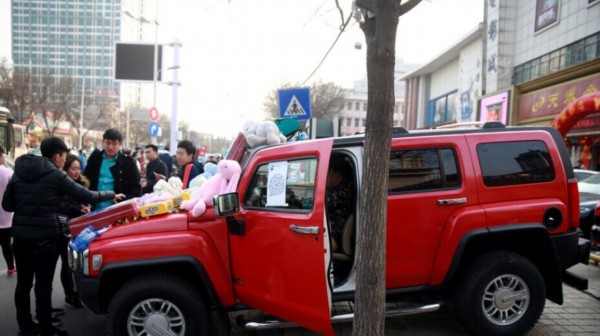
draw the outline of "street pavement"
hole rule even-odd
[[[528,335],[537,336],[545,335],[570,336],[574,335],[581,336],[595,335],[600,336],[600,266],[591,264],[574,266],[571,270],[580,275],[587,277],[590,281],[588,290],[583,292],[563,284],[565,299],[564,304],[560,306],[548,301],[541,319]],[[443,308],[438,312],[426,314],[386,319],[386,334],[391,336],[404,335],[430,336],[437,335],[468,335],[467,331],[457,321],[449,308]],[[57,271],[54,282],[53,303],[55,307],[65,308],[67,314],[61,317],[64,324],[62,328],[68,331],[70,336],[100,336],[104,334],[104,316],[95,315],[86,309],[72,309],[64,306],[64,296]],[[17,335],[17,329],[13,298],[16,276],[6,276],[6,267],[0,269],[0,335]],[[293,328],[254,332],[244,330],[234,325],[232,329],[232,335],[279,336],[306,336],[315,334],[301,328]],[[333,326],[337,335],[351,335],[352,323],[345,323]],[[4,262],[0,263],[5,267]]]

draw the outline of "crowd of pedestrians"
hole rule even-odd
[[[130,153],[122,149],[123,138],[120,131],[108,128],[103,134],[102,149],[91,149],[87,154],[85,150],[71,151],[61,139],[54,137],[30,139],[29,153],[18,158],[15,163],[14,172],[3,165],[4,149],[0,147],[0,242],[7,267],[7,276],[17,276],[17,282],[14,298],[20,335],[67,335],[66,331],[59,329],[61,322],[59,318],[65,311],[52,305],[52,284],[58,259],[61,258],[60,280],[65,292],[65,305],[72,308],[82,307],[67,262],[68,243],[71,238],[68,228],[68,221],[91,211],[104,209],[115,203],[151,192],[157,181],[176,175],[180,177],[186,189],[192,179],[203,172],[203,165],[195,159],[196,149],[191,141],[185,140],[178,143],[177,152],[173,157],[167,153],[159,153],[157,146],[151,144]],[[30,301],[30,292],[33,287],[35,295],[35,307],[33,316]]]

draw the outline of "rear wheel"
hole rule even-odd
[[[181,277],[159,274],[141,276],[132,280],[120,289],[113,298],[109,306],[106,321],[106,335],[207,335],[208,331],[207,314],[205,306],[199,293],[186,281]]]
[[[497,251],[484,254],[469,264],[459,282],[455,284],[454,302],[456,311],[460,320],[475,335],[523,335],[533,327],[541,315],[545,305],[546,293],[544,280],[537,267],[527,259],[515,253],[504,251]]]

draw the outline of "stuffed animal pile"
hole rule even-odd
[[[151,203],[160,202],[170,199],[179,195],[182,193],[182,189],[183,183],[179,177],[171,177],[168,181],[162,180],[157,181],[153,188],[153,193],[144,194],[139,200],[138,205],[146,205]]]
[[[191,199],[182,203],[181,207],[191,212],[192,215],[197,217],[202,215],[206,210],[206,206],[212,204],[213,197],[217,195],[230,192],[235,191],[241,174],[241,168],[238,162],[231,160],[221,160],[218,164],[218,173],[205,181],[197,191],[192,193]]]

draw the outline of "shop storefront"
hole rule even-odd
[[[512,124],[524,126],[542,125],[547,126],[568,106],[579,98],[600,91],[600,71],[589,75],[557,83],[556,79],[561,77],[555,75],[555,80],[551,81],[543,78],[537,81],[538,88],[519,95],[516,110],[514,114],[515,120]],[[596,170],[600,170],[600,109],[597,113],[591,113],[580,120],[567,132],[565,142],[569,147],[573,164],[582,168]],[[539,88],[545,82],[556,83],[554,84]],[[518,91],[523,92],[525,88],[517,87]],[[528,84],[529,88],[534,85]]]

